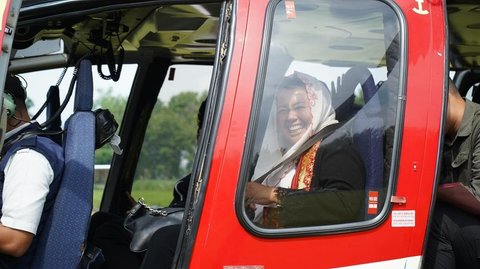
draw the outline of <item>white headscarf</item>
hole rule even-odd
[[[302,81],[306,89],[310,107],[312,114],[312,121],[303,135],[293,146],[286,151],[281,149],[278,139],[277,120],[277,103],[276,96],[271,110],[267,127],[252,180],[259,178],[281,162],[297,152],[303,144],[312,136],[327,126],[338,122],[335,118],[335,112],[332,103],[330,92],[325,84],[313,77],[303,73],[295,72],[291,76],[295,76]],[[262,184],[269,186],[276,186],[286,188],[290,188],[296,169],[296,165],[294,160],[285,163],[267,176]],[[254,222],[261,222],[264,205],[256,205]]]
[[[297,142],[282,155],[282,151],[278,139],[278,132],[276,124],[277,106],[276,97],[273,104],[259,156],[254,174],[253,179],[260,177],[271,169],[276,165],[296,153],[303,144],[312,136],[327,126],[338,122],[335,118],[335,112],[332,105],[331,95],[326,85],[310,75],[298,72],[294,72],[291,76],[296,76],[304,83],[312,114],[312,121],[303,135]],[[289,188],[296,168],[293,161],[283,165],[265,179],[263,184],[270,186],[277,186]]]

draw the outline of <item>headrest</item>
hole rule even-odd
[[[89,111],[92,109],[93,99],[93,88],[92,67],[92,63],[87,59],[82,60],[79,66],[77,78],[74,105],[74,111]]]

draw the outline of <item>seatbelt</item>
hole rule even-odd
[[[253,181],[261,184],[265,180],[268,175],[282,166],[286,163],[296,158],[302,153],[304,152],[315,144],[315,143],[328,136],[332,133],[337,129],[344,125],[344,122],[340,123],[337,123],[329,125],[325,127],[318,132],[312,136],[293,154],[275,166],[258,178]]]
[[[10,148],[16,143],[21,140],[35,136],[50,136],[57,135],[63,133],[63,130],[57,131],[50,131],[34,130],[32,131],[28,131],[21,134],[15,137],[13,137],[4,143],[4,144],[1,151],[0,158],[4,158],[3,157]]]

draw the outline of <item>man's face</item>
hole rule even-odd
[[[288,148],[295,144],[302,136],[310,125],[312,121],[312,114],[305,88],[291,88],[293,89],[281,90],[277,96],[277,125],[280,138],[286,148]]]

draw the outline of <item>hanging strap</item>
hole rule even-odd
[[[253,181],[261,184],[269,174],[277,169],[286,163],[296,158],[302,153],[304,152],[315,144],[315,143],[328,136],[332,133],[337,129],[341,127],[344,123],[336,123],[327,126],[312,136],[293,154],[275,166],[258,178]]]

